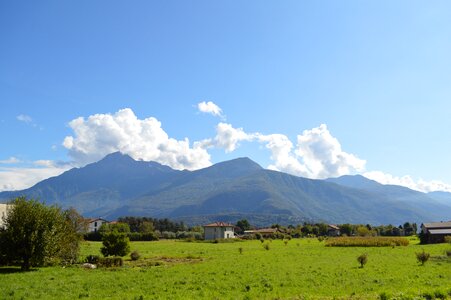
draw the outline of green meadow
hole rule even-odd
[[[335,299],[418,299],[451,298],[451,259],[445,255],[446,250],[451,250],[451,244],[419,245],[417,240],[411,240],[409,246],[385,247],[329,247],[316,239],[292,239],[286,243],[280,240],[261,242],[257,240],[229,243],[188,242],[171,240],[152,242],[131,242],[131,250],[138,250],[141,255],[141,260],[133,261],[126,257],[123,268],[85,269],[78,265],[63,268],[59,266],[41,268],[25,273],[13,268],[0,268],[0,299],[7,299]],[[100,254],[101,242],[84,242],[81,255]],[[432,255],[423,267],[418,264],[415,254],[424,250]],[[368,253],[368,261],[364,268],[360,268],[356,258],[363,253]]]

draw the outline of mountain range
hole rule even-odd
[[[401,224],[407,221],[418,223],[451,219],[451,193],[443,192],[422,193],[401,186],[383,185],[359,175],[318,180],[299,177],[280,172],[265,169],[248,158],[240,158],[215,164],[207,168],[194,171],[179,171],[155,162],[136,161],[129,156],[117,152],[109,155],[99,161],[80,168],[74,168],[58,176],[41,181],[32,187],[21,191],[6,191],[0,193],[0,202],[6,202],[15,197],[22,195],[41,200],[48,204],[58,204],[64,208],[73,207],[87,217],[101,217],[112,220],[120,216],[145,216],[157,218],[169,218],[184,221],[188,224],[199,224],[215,221],[225,221],[234,222],[239,219],[246,218],[253,224],[263,226],[274,223],[285,224],[294,224],[302,222],[310,222],[384,224]]]

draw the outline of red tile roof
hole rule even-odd
[[[214,223],[209,224],[202,226],[205,227],[234,227],[234,225],[232,224],[227,223],[223,222],[216,222]]]

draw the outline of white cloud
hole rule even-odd
[[[293,147],[293,143],[289,139],[288,137],[282,134],[275,134],[265,135],[257,134],[257,137],[260,142],[265,143],[266,148],[270,150],[271,154],[271,159],[274,163],[268,166],[269,169],[280,171],[299,176],[308,176],[308,172],[306,167],[295,156],[292,151]]]
[[[297,146],[295,151],[296,155],[302,159],[310,174],[310,177],[317,178],[323,178],[334,177],[357,172],[363,171],[365,167],[366,161],[358,158],[354,155],[343,151],[339,142],[336,138],[331,135],[326,125],[322,123],[319,127],[308,130],[304,130],[303,134],[297,136]]]
[[[233,151],[239,146],[239,142],[244,141],[250,141],[254,138],[253,135],[248,134],[244,132],[243,128],[234,128],[231,124],[223,123],[219,123],[216,128],[216,135],[214,139],[207,139],[203,141],[198,143],[199,146],[203,148],[209,148],[211,147],[222,148],[228,153]]]
[[[23,189],[28,188],[41,181],[50,177],[59,175],[65,171],[71,168],[68,164],[63,167],[59,167],[33,168],[0,168],[0,191],[4,191],[19,190]]]
[[[74,136],[68,136],[64,139],[63,146],[69,150],[69,154],[78,164],[84,164],[99,160],[108,154],[116,151],[120,151],[131,156],[135,159],[140,159],[148,161],[156,161],[176,169],[188,169],[190,170],[202,168],[211,165],[210,156],[206,150],[198,143],[194,143],[193,147],[190,147],[190,143],[188,139],[180,140],[169,138],[166,132],[161,128],[161,124],[157,119],[152,117],[141,120],[139,120],[131,109],[127,108],[118,111],[114,114],[98,114],[90,116],[86,119],[80,117],[71,121],[69,125],[74,131]]]
[[[302,134],[297,136],[297,143],[295,147],[288,137],[282,134],[258,135],[258,141],[266,143],[266,147],[271,151],[271,159],[275,162],[268,168],[304,177],[321,179],[355,173],[364,170],[366,162],[358,158],[354,155],[343,151],[340,144],[336,138],[331,135],[325,124],[310,130],[305,130]]]
[[[22,161],[15,157],[11,157],[5,160],[0,160],[0,164],[14,164],[19,163]]]
[[[217,105],[211,101],[206,102],[204,101],[199,103],[198,103],[197,107],[200,112],[207,113],[223,118],[223,116],[221,108]]]
[[[371,171],[363,173],[364,176],[368,178],[376,181],[382,184],[398,185],[407,187],[411,189],[423,192],[440,191],[444,191],[451,192],[451,185],[445,183],[441,181],[436,180],[430,181],[426,181],[422,179],[414,180],[411,176],[407,175],[401,177],[392,175],[381,171]]]
[[[32,122],[33,120],[30,116],[23,114],[21,114],[16,117],[16,119],[20,121],[28,124]]]
[[[200,147],[205,148],[214,147],[223,149],[227,152],[232,152],[238,147],[241,141],[256,141],[263,144],[271,153],[271,160],[274,162],[267,167],[270,169],[276,170],[299,176],[311,178],[323,178],[334,177],[363,171],[366,163],[364,160],[358,158],[354,155],[343,151],[340,144],[336,138],[331,135],[325,124],[319,126],[310,130],[305,130],[302,134],[297,136],[297,143],[295,147],[288,137],[282,134],[275,134],[247,133],[241,128],[234,128],[231,124],[223,123],[218,123],[216,130],[216,136],[212,139],[207,139],[198,143]]]

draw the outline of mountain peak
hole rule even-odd
[[[98,162],[106,161],[110,162],[127,161],[135,161],[132,157],[119,151],[115,152],[114,152],[107,155],[102,159]]]
[[[228,167],[226,168],[232,167],[249,170],[259,170],[263,169],[260,165],[249,158],[247,157],[240,157],[234,159],[218,163],[213,166],[214,167]]]
[[[377,188],[381,186],[381,184],[373,180],[367,178],[361,175],[345,175],[335,178],[330,178],[326,179],[326,181],[335,183],[344,186],[355,188],[364,189],[373,188]]]

